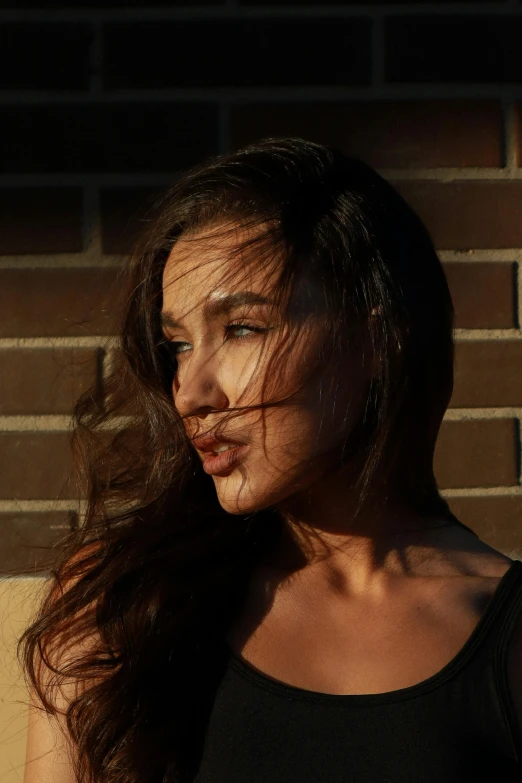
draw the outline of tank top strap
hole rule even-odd
[[[512,633],[515,627],[517,617],[522,608],[522,561],[514,559],[500,580],[495,591],[489,600],[476,627],[474,632],[468,642],[473,651],[473,658],[477,655],[485,655],[489,660],[495,659],[501,664],[506,655]]]
[[[515,559],[505,575],[503,594],[500,601],[495,603],[492,607],[496,627],[492,635],[494,637],[493,664],[495,680],[504,714],[504,718],[509,728],[512,742],[518,760],[522,765],[522,727],[519,722],[512,697],[508,669],[508,657],[511,640],[522,611],[522,562]]]
[[[519,612],[522,608],[522,561],[514,560],[501,578],[494,592],[487,603],[475,628],[457,657],[460,670],[463,665],[482,657],[491,662],[495,658],[500,662],[506,651]]]
[[[522,561],[514,560],[501,578],[494,592],[485,607],[474,631],[466,646],[472,648],[474,653],[488,650],[488,657],[492,653],[501,654],[504,647],[509,644],[509,639],[514,628],[518,614],[522,607]]]
[[[522,608],[522,561],[518,560],[513,561],[503,576],[484,613],[488,622],[488,635],[493,643],[495,651],[495,657],[501,658],[505,655],[520,612]]]
[[[454,666],[449,667],[453,673],[458,670],[466,676],[480,676],[477,672],[489,670],[489,677],[495,678],[496,682],[507,679],[506,668],[509,643],[519,615],[522,610],[522,561],[514,559],[501,578],[493,594],[489,599],[474,630],[462,649],[453,661]]]

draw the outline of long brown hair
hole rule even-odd
[[[345,463],[356,452],[363,465],[355,483],[362,503],[378,475],[385,476],[419,512],[452,515],[432,476],[436,437],[453,388],[453,307],[445,276],[427,229],[394,188],[369,166],[328,147],[297,138],[268,138],[238,151],[209,159],[187,172],[155,203],[154,214],[118,284],[125,287],[118,357],[104,383],[103,400],[94,388],[82,396],[75,407],[72,445],[80,494],[86,505],[83,522],[64,543],[38,616],[22,637],[19,650],[28,679],[48,712],[57,712],[55,695],[61,683],[72,680],[82,684],[66,710],[67,728],[76,747],[76,777],[82,783],[189,783],[197,772],[209,710],[227,655],[222,633],[238,608],[254,561],[276,539],[281,523],[276,507],[234,516],[221,509],[211,478],[205,474],[171,398],[176,366],[160,327],[162,273],[168,256],[179,237],[195,235],[210,226],[244,226],[260,229],[247,248],[253,263],[261,263],[255,249],[280,260],[280,299],[293,290],[303,268],[312,271],[325,293],[332,346],[341,353],[361,337],[357,329],[369,330],[371,359],[376,367],[359,420],[346,439]],[[84,651],[65,657],[64,649]]]

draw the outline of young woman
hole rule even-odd
[[[522,564],[491,548],[452,514],[432,475],[434,446],[453,386],[453,307],[445,276],[426,228],[394,189],[366,164],[300,138],[269,138],[239,151],[214,158],[183,175],[162,200],[129,266],[119,359],[105,385],[103,400],[93,389],[76,404],[73,444],[86,519],[67,542],[39,615],[20,642],[32,692],[25,783],[268,783],[510,781],[522,779]]]

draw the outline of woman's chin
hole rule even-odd
[[[260,466],[259,471],[240,472],[235,470],[228,475],[223,477],[213,476],[216,491],[219,502],[223,509],[231,514],[251,514],[289,501],[312,487],[322,476],[321,467],[314,464],[308,467],[307,471],[296,469],[280,470],[277,474],[271,475]]]
[[[273,504],[276,500],[273,492],[257,491],[253,491],[253,488],[246,483],[238,482],[232,482],[226,479],[217,479],[215,482],[217,497],[221,506],[227,513],[239,515],[251,514],[262,510]]]
[[[250,514],[260,510],[265,506],[263,505],[259,506],[259,502],[255,503],[254,499],[243,498],[238,494],[234,494],[230,492],[223,493],[218,490],[217,493],[219,502],[222,508],[228,513],[238,515]]]

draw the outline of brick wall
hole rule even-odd
[[[148,3],[100,0],[68,5],[57,0],[3,0],[0,5],[0,571],[17,567],[30,571],[39,554],[37,547],[57,539],[78,517],[67,452],[68,418],[74,398],[87,384],[100,379],[109,360],[114,273],[128,252],[142,212],[156,192],[172,182],[178,171],[213,153],[235,148],[264,135],[297,135],[333,144],[366,160],[393,182],[424,218],[434,238],[449,279],[457,311],[456,387],[437,445],[435,473],[455,513],[501,551],[522,557],[522,490],[520,468],[520,422],[522,415],[522,341],[520,314],[522,239],[522,137],[520,119],[522,107],[522,4],[518,2],[341,2],[195,2]]]

